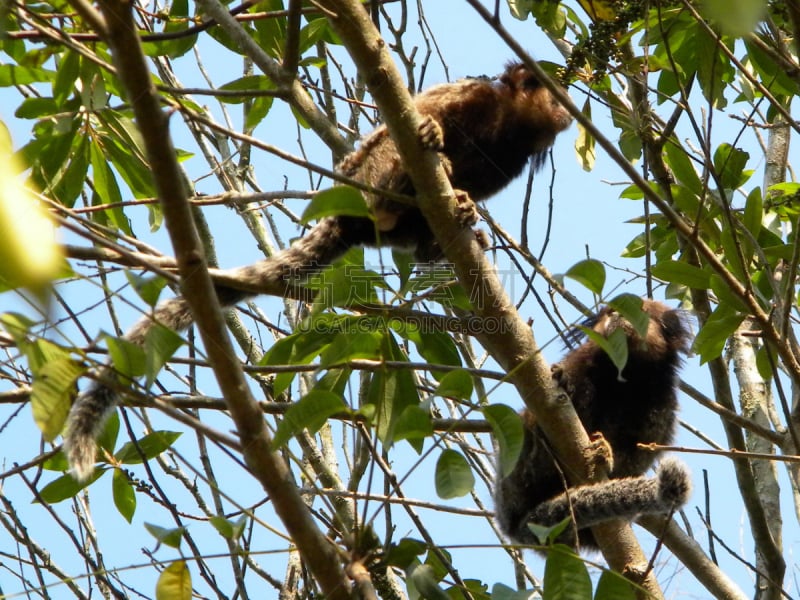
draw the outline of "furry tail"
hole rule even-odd
[[[322,270],[353,246],[368,243],[374,238],[374,226],[370,220],[347,217],[329,217],[324,219],[305,236],[272,258],[224,272],[232,279],[242,281],[245,291],[228,286],[217,286],[218,298],[223,307],[230,307],[251,296],[259,290],[280,293],[304,275]],[[120,383],[110,363],[98,369],[96,380],[86,391],[78,396],[70,411],[64,436],[64,450],[73,473],[79,481],[86,481],[93,473],[96,454],[96,439],[102,430],[105,421],[120,401],[115,389]],[[124,336],[128,342],[143,345],[149,331],[158,323],[176,331],[186,330],[193,322],[191,311],[182,296],[160,302],[153,314],[141,318]]]
[[[546,526],[553,526],[574,514],[577,529],[583,529],[614,519],[634,520],[638,515],[667,513],[684,505],[691,494],[690,474],[684,464],[674,459],[666,459],[661,462],[655,478],[635,477],[612,479],[605,482],[576,487],[535,507],[522,522],[517,536],[521,539],[531,540],[532,536],[527,527],[527,523],[531,522]]]

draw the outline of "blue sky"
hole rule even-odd
[[[542,263],[557,274],[588,255],[606,261],[618,270],[608,269],[608,290],[619,284],[621,290],[644,294],[644,284],[630,276],[643,270],[641,261],[619,258],[627,242],[639,232],[639,225],[625,223],[643,213],[641,204],[618,199],[626,184],[620,169],[601,153],[592,172],[583,171],[572,150],[578,130],[574,125],[557,139],[553,154],[556,169],[552,191],[555,203],[550,244]],[[461,0],[439,0],[425,3],[426,22],[446,63],[451,80],[464,76],[498,73],[512,54],[473,11]],[[706,535],[693,510],[704,503],[701,474],[706,469],[712,486],[712,517],[729,544],[749,556],[751,548],[747,523],[728,459],[689,454],[684,457],[694,471],[695,493],[686,510],[697,540],[703,544]],[[438,515],[420,508],[421,515],[438,542],[445,545],[467,545],[475,548],[453,549],[454,561],[463,576],[513,585],[512,566],[502,551],[488,551],[478,545],[496,541],[481,519],[465,521],[454,515]],[[96,526],[106,544],[105,553],[108,564],[124,565],[148,561],[137,549],[155,545],[141,524],[149,520],[168,527],[163,512],[143,501],[131,527],[113,510],[108,480],[92,488],[91,499]],[[255,244],[229,209],[217,207],[206,212],[216,239],[220,265],[231,266],[248,263],[261,258]],[[262,154],[253,153],[254,173],[265,189],[280,189],[286,176],[289,188],[306,189],[310,185],[303,172]],[[524,181],[519,180],[487,204],[490,214],[516,238],[520,238],[521,209],[518,199],[524,196]],[[255,132],[255,136],[298,154],[294,121],[287,109],[277,103],[271,115]],[[13,428],[0,432],[0,446],[15,449],[5,460],[26,460],[39,452],[39,443],[28,417],[17,418]],[[559,55],[532,21],[514,22],[501,4],[504,22],[535,58],[563,62]],[[37,517],[41,507],[29,505],[30,496],[17,478],[7,482],[3,493],[14,501],[20,515],[43,543],[49,539],[48,520]],[[667,560],[658,575],[671,596],[704,597],[704,591],[675,560]],[[241,65],[209,41],[201,49],[204,65],[217,86],[237,77]],[[551,174],[549,164],[536,178],[532,225],[528,233],[533,248],[537,248],[543,232]],[[432,491],[432,459],[415,469],[404,489],[409,496],[457,506],[475,507],[469,499],[440,502]],[[562,353],[560,342],[548,343],[556,335],[533,301],[521,307],[522,318],[532,318],[537,339],[551,363]],[[727,448],[718,419],[683,396],[681,417]],[[257,502],[261,492],[244,473],[222,461],[221,477],[244,505]],[[22,145],[29,134],[31,124],[16,120],[8,112],[20,102],[13,90],[0,89],[0,117],[9,125],[16,145]],[[163,232],[150,235],[144,209],[130,210],[137,234],[166,254],[172,254]],[[799,533],[788,496],[784,493],[786,562],[792,564]],[[688,360],[682,376],[691,384],[710,395],[708,376],[694,356]],[[752,586],[752,574],[717,550],[724,569],[748,593]],[[176,61],[176,69],[185,86],[205,85],[193,66],[192,55]],[[68,543],[59,535],[50,551],[72,573],[80,569],[70,562]],[[593,108],[595,123],[613,139],[617,135],[607,111],[595,101]],[[721,118],[715,124],[716,143],[733,139],[739,123]],[[425,77],[426,86],[446,80],[443,67],[434,54]],[[505,385],[490,400],[521,408],[521,403],[511,388]],[[324,164],[325,150],[314,143],[313,135],[303,132],[304,150]],[[398,452],[393,466],[400,477],[415,463],[415,455]],[[199,154],[184,165],[192,177],[198,177],[208,169]],[[0,295],[0,310],[28,310],[11,294]],[[178,146],[197,151],[177,122],[173,128]],[[19,584],[0,570],[0,585],[7,594],[20,590]],[[518,297],[524,283],[510,276],[504,280],[512,297]],[[702,442],[682,430],[677,444],[703,448]],[[752,139],[741,143],[750,149],[753,169],[763,167]],[[215,181],[208,179],[197,182],[199,192],[218,192]],[[153,569],[141,569],[143,591],[150,592]],[[84,303],[80,289],[67,287],[67,300]],[[399,518],[395,539],[414,531]],[[577,104],[585,102],[585,89],[577,88],[569,90]],[[155,556],[165,561],[176,556],[170,549],[160,549]],[[589,304],[592,298],[575,284],[569,287]],[[124,323],[130,324],[137,314],[133,310],[120,313]],[[152,415],[165,429],[176,425],[160,415]],[[528,554],[533,571],[541,575],[541,563]],[[203,378],[201,388],[213,395],[213,382]],[[640,537],[647,548],[653,547],[649,533]],[[578,315],[565,306],[565,318],[578,319]],[[482,499],[491,507],[486,489],[478,489]],[[12,408],[0,407],[0,423]],[[275,302],[263,301],[266,310],[275,310]],[[219,427],[229,429],[230,422],[221,418]],[[209,525],[193,524],[193,533]],[[276,536],[273,547],[283,547]],[[221,562],[221,574],[229,567]],[[239,119],[235,106],[230,113]],[[219,552],[227,551],[220,541]]]

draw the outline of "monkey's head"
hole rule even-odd
[[[499,76],[499,81],[511,96],[514,108],[522,124],[532,128],[539,135],[549,136],[549,147],[557,134],[567,128],[572,123],[572,117],[568,112],[542,83],[538,77],[523,64],[518,62],[509,62],[503,74]]]
[[[655,361],[678,360],[678,355],[688,353],[691,340],[691,334],[686,311],[671,308],[661,302],[644,299],[642,303],[642,311],[649,316],[649,323],[646,335],[642,338],[629,321],[611,307],[604,307],[592,321],[590,325],[593,330],[606,337],[621,327],[627,336],[630,353]]]

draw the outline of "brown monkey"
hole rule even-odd
[[[688,351],[690,335],[683,313],[656,301],[644,300],[642,308],[651,318],[645,339],[638,336],[630,324],[611,308],[604,308],[593,321],[591,329],[605,336],[622,327],[627,337],[629,356],[621,375],[606,353],[590,339],[568,354],[554,368],[554,374],[569,393],[579,418],[592,437],[599,455],[609,472],[609,481],[565,489],[564,480],[549,447],[532,414],[526,408],[522,413],[525,430],[524,446],[518,462],[510,475],[497,481],[495,488],[496,517],[501,529],[514,541],[525,544],[538,544],[527,523],[552,526],[573,515],[576,521],[557,541],[592,550],[598,547],[589,527],[613,519],[633,520],[639,514],[667,513],[683,505],[688,499],[691,489],[690,477],[684,465],[675,459],[662,460],[655,478],[642,477],[657,455],[637,447],[638,443],[668,444],[673,439],[677,412],[676,382],[682,354]],[[576,545],[575,530],[579,533]]]
[[[458,190],[465,223],[474,224],[474,206],[469,200],[481,201],[500,191],[531,162],[535,168],[540,168],[557,134],[570,125],[571,117],[528,68],[519,63],[509,63],[498,79],[478,78],[434,86],[415,97],[415,106],[424,118],[419,137],[423,146],[437,150],[453,187]],[[253,283],[283,281],[286,275],[304,267],[319,270],[355,246],[391,246],[412,250],[421,261],[436,260],[442,254],[425,219],[417,208],[376,194],[364,194],[376,220],[342,215],[324,218],[302,238],[270,259],[229,271],[232,276]],[[96,439],[106,418],[119,400],[113,388],[116,378],[111,365],[98,369],[96,380],[75,402],[69,416],[64,440],[65,452],[76,478],[84,481],[91,475],[95,459]],[[415,191],[385,126],[381,126],[363,139],[358,149],[343,160],[338,169],[342,174],[370,186],[413,197]],[[140,320],[124,337],[132,343],[142,344],[153,323],[157,322],[177,331],[187,328],[193,320],[184,298],[178,297],[159,304],[153,315]],[[218,286],[217,291],[222,306],[232,306],[252,294],[229,287]]]

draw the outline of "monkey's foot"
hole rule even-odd
[[[443,132],[441,127],[438,122],[433,119],[430,115],[426,115],[423,119],[418,129],[418,134],[420,142],[424,149],[439,151],[443,150],[444,146]]]
[[[477,208],[467,192],[460,190],[454,190],[457,212],[456,217],[459,223],[466,228],[471,228],[478,222],[479,218]]]
[[[608,474],[613,470],[613,451],[610,444],[605,438],[602,433],[598,431],[593,433],[589,436],[590,442],[588,446],[583,449],[584,458],[587,462],[588,477],[590,481],[595,479],[603,470]]]

